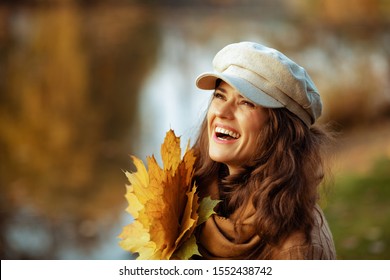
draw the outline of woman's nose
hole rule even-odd
[[[226,101],[221,104],[220,103],[217,109],[216,107],[216,116],[220,117],[221,118],[225,118],[232,119],[234,116],[234,106],[233,101],[229,101],[231,100],[227,101]]]

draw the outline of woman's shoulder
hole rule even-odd
[[[313,228],[311,234],[311,241],[307,242],[304,232],[300,231],[292,233],[278,248],[275,249],[272,259],[336,259],[336,252],[332,235],[324,214],[320,207],[316,206],[314,210],[314,217],[315,219]]]
[[[315,223],[312,231],[311,236],[312,242],[311,240],[312,245],[319,248],[323,248],[324,253],[326,258],[332,259],[336,259],[336,252],[332,234],[325,216],[321,208],[317,205],[314,210]]]

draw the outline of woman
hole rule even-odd
[[[331,138],[324,130],[314,123],[321,114],[322,106],[320,97],[314,84],[304,69],[278,51],[253,42],[242,42],[227,46],[217,53],[213,61],[214,72],[201,74],[195,83],[201,89],[214,91],[207,114],[194,147],[197,157],[195,179],[199,187],[200,196],[210,196],[221,201],[217,207],[216,214],[209,218],[199,229],[197,236],[200,253],[206,259],[335,259],[335,251],[332,236],[323,213],[316,203],[318,199],[318,187],[324,176],[323,154],[325,146]]]

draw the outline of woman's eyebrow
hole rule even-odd
[[[215,87],[215,92],[217,91],[221,91],[223,93],[227,94],[227,90],[220,86],[219,85],[216,89]],[[240,99],[250,100],[249,101],[251,100],[249,99],[248,98],[244,96],[239,93],[238,96]]]
[[[223,88],[219,86],[214,90],[217,91],[217,90],[222,92],[224,93],[227,93],[227,91]]]

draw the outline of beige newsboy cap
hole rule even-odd
[[[226,82],[247,98],[259,105],[270,108],[280,108],[284,107],[296,115],[308,126],[314,123],[321,114],[322,108],[322,104],[320,96],[313,82],[304,68],[300,66],[280,52],[276,50],[257,43],[249,42],[241,42],[228,45],[218,52],[213,61],[214,72],[209,72],[201,74],[196,80],[196,84],[198,88],[206,90],[211,90],[215,88],[217,78]]]

